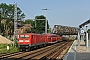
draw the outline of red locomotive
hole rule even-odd
[[[19,47],[22,51],[22,49],[29,50],[30,50],[31,47],[35,47],[40,45],[44,45],[57,42],[57,41],[61,40],[61,37],[59,35],[53,34],[42,34],[30,33],[26,33],[24,34],[19,34],[18,37],[18,41]]]

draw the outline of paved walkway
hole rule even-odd
[[[80,42],[80,48],[78,45],[78,41],[76,41],[78,40],[74,41],[73,45],[71,47],[68,52],[64,58],[64,60],[90,60],[90,47],[89,45],[88,50],[86,49],[85,42],[83,41]]]

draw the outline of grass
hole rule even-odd
[[[0,53],[10,53],[19,52],[19,49],[17,47],[11,46],[9,44],[10,49],[11,50],[7,51],[7,44],[0,44]]]

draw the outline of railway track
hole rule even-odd
[[[17,53],[12,53],[0,54],[0,58],[9,58],[10,56],[19,55],[17,54],[22,54],[24,52],[15,52]]]
[[[57,49],[57,51],[55,51],[52,53],[46,56],[46,58],[51,59],[49,60],[53,59],[55,60],[56,59],[61,59],[62,60],[65,54],[66,54],[66,50],[68,50],[72,43],[71,41],[70,43],[66,43],[62,46],[61,47],[60,49]]]
[[[37,60],[41,59],[42,60],[52,59],[56,59],[60,54],[63,50],[67,48],[68,45],[68,48],[71,44],[71,42],[59,42],[59,43],[51,45],[52,46],[49,46],[36,50],[28,52],[21,52],[10,54],[5,54],[7,55],[4,54],[0,55],[0,58],[4,60],[10,60],[8,59],[17,60],[24,60],[28,59],[29,60],[33,60],[37,59]]]

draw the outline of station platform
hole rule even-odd
[[[69,50],[65,56],[63,60],[90,60],[90,41],[87,43],[89,44],[88,49],[87,49],[84,41],[82,41],[80,42],[80,46],[78,46],[78,40],[75,40]]]

